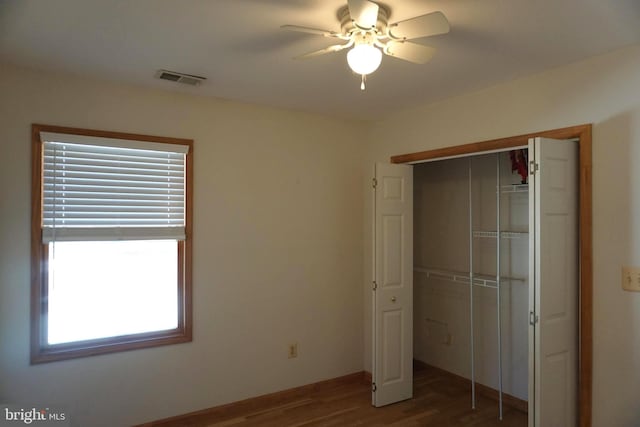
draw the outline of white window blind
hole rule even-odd
[[[187,145],[171,144],[42,132],[43,150],[43,242],[64,241],[162,239],[174,239],[183,240],[185,236],[185,169]]]

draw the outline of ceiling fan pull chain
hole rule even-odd
[[[360,89],[363,91],[365,90],[365,86],[366,76],[367,75],[363,74],[362,77]]]

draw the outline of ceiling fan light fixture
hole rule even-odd
[[[438,11],[389,24],[390,9],[385,5],[376,3],[379,0],[346,0],[347,4],[338,10],[337,15],[340,25],[340,31],[331,31],[294,25],[284,25],[280,28],[343,40],[342,44],[337,44],[296,57],[296,59],[305,59],[349,49],[347,56],[347,62],[352,71],[362,77],[361,90],[365,90],[366,76],[376,71],[380,66],[383,54],[402,60],[422,65],[433,57],[435,49],[409,40],[449,33],[450,29],[449,22],[443,13]]]
[[[352,71],[361,75],[367,75],[377,70],[381,63],[382,58],[382,54],[381,50],[370,44],[366,44],[359,44],[352,48],[347,54],[347,62]]]

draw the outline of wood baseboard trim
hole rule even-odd
[[[453,378],[457,381],[464,383],[471,389],[471,381],[468,379],[437,367],[430,365],[420,360],[414,359],[414,369],[426,369],[435,370]],[[528,402],[503,392],[503,403],[521,412],[528,413]],[[476,382],[476,392],[484,396],[493,400],[498,401],[498,391],[490,387]]]
[[[163,419],[149,422],[134,427],[144,427],[200,425],[204,422],[210,423],[217,419],[230,418],[237,414],[244,414],[269,406],[274,406],[293,398],[304,397],[312,393],[322,391],[346,384],[351,383],[360,383],[371,384],[370,374],[367,380],[367,372],[361,371],[355,373],[302,386],[284,390],[206,409]]]

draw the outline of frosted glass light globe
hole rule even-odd
[[[381,63],[382,57],[382,52],[377,48],[368,44],[358,44],[347,53],[347,61],[350,68],[357,74],[366,75],[371,73],[377,70]]]

